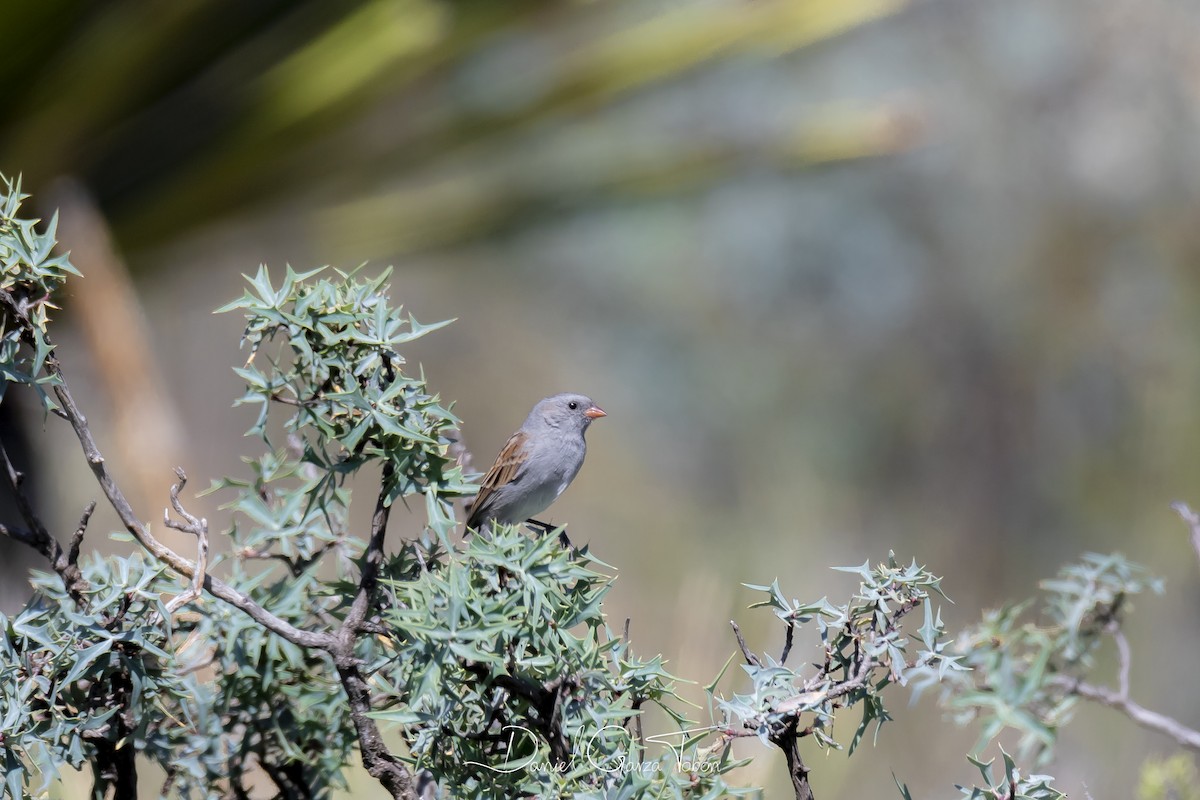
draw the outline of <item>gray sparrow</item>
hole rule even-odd
[[[581,394],[564,393],[547,397],[536,404],[519,430],[510,437],[482,481],[480,489],[471,507],[466,526],[468,532],[490,523],[519,524],[548,508],[570,484],[582,466],[586,453],[585,433],[593,420],[607,415],[589,398]]]

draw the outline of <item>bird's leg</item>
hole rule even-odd
[[[540,529],[543,535],[555,530],[556,526],[536,519],[530,518],[524,522],[526,524]],[[565,528],[559,532],[559,540],[563,547],[574,549],[572,544],[567,536]]]

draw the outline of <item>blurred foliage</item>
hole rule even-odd
[[[310,0],[196,0],[164,6],[133,0],[91,5],[61,0],[70,24],[49,24],[41,0],[18,0],[0,11],[0,84],[13,90],[0,115],[0,169],[23,173],[36,190],[58,174],[82,175],[130,245],[158,241],[220,216],[284,200],[300,186],[322,184],[331,224],[351,237],[388,235],[393,244],[412,249],[483,233],[577,187],[573,170],[539,176],[513,165],[467,177],[455,175],[462,152],[484,141],[500,141],[514,130],[534,131],[545,118],[610,101],[627,92],[672,79],[712,59],[752,51],[784,53],[829,37],[896,9],[898,0],[779,0],[638,8],[638,3],[580,4],[527,0],[509,4],[423,0],[357,0],[334,4]],[[737,150],[663,147],[631,161],[614,152],[592,167],[581,163],[585,180],[617,185],[669,181],[739,158]],[[879,119],[847,119],[833,138],[825,128],[778,140],[779,157],[800,164],[860,156],[890,149],[892,134],[878,131]],[[388,151],[356,141],[364,124],[376,124],[387,116]],[[521,31],[541,33],[530,62],[506,46]],[[431,175],[414,189],[375,191],[379,185],[411,172]]]
[[[1193,756],[1181,753],[1166,758],[1152,759],[1143,765],[1137,785],[1137,800],[1200,800],[1200,773],[1197,769]]]

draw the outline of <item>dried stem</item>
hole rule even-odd
[[[178,482],[171,487],[170,494],[171,504],[175,511],[184,521],[180,522],[171,518],[168,511],[164,509],[164,523],[167,527],[194,535],[197,539],[197,559],[189,588],[166,604],[167,613],[172,614],[190,602],[197,601],[202,597],[203,585],[207,570],[209,548],[207,519],[198,518],[186,511],[179,498],[179,494],[186,484],[187,478],[182,468],[176,467]]]
[[[92,515],[97,507],[97,502],[93,500],[87,504],[81,516],[78,525],[71,538],[67,554],[67,565],[76,565],[79,556],[83,538]]]

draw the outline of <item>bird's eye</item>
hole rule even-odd
[[[568,404],[569,409],[574,410],[578,409],[578,403],[575,401],[570,401]]]

